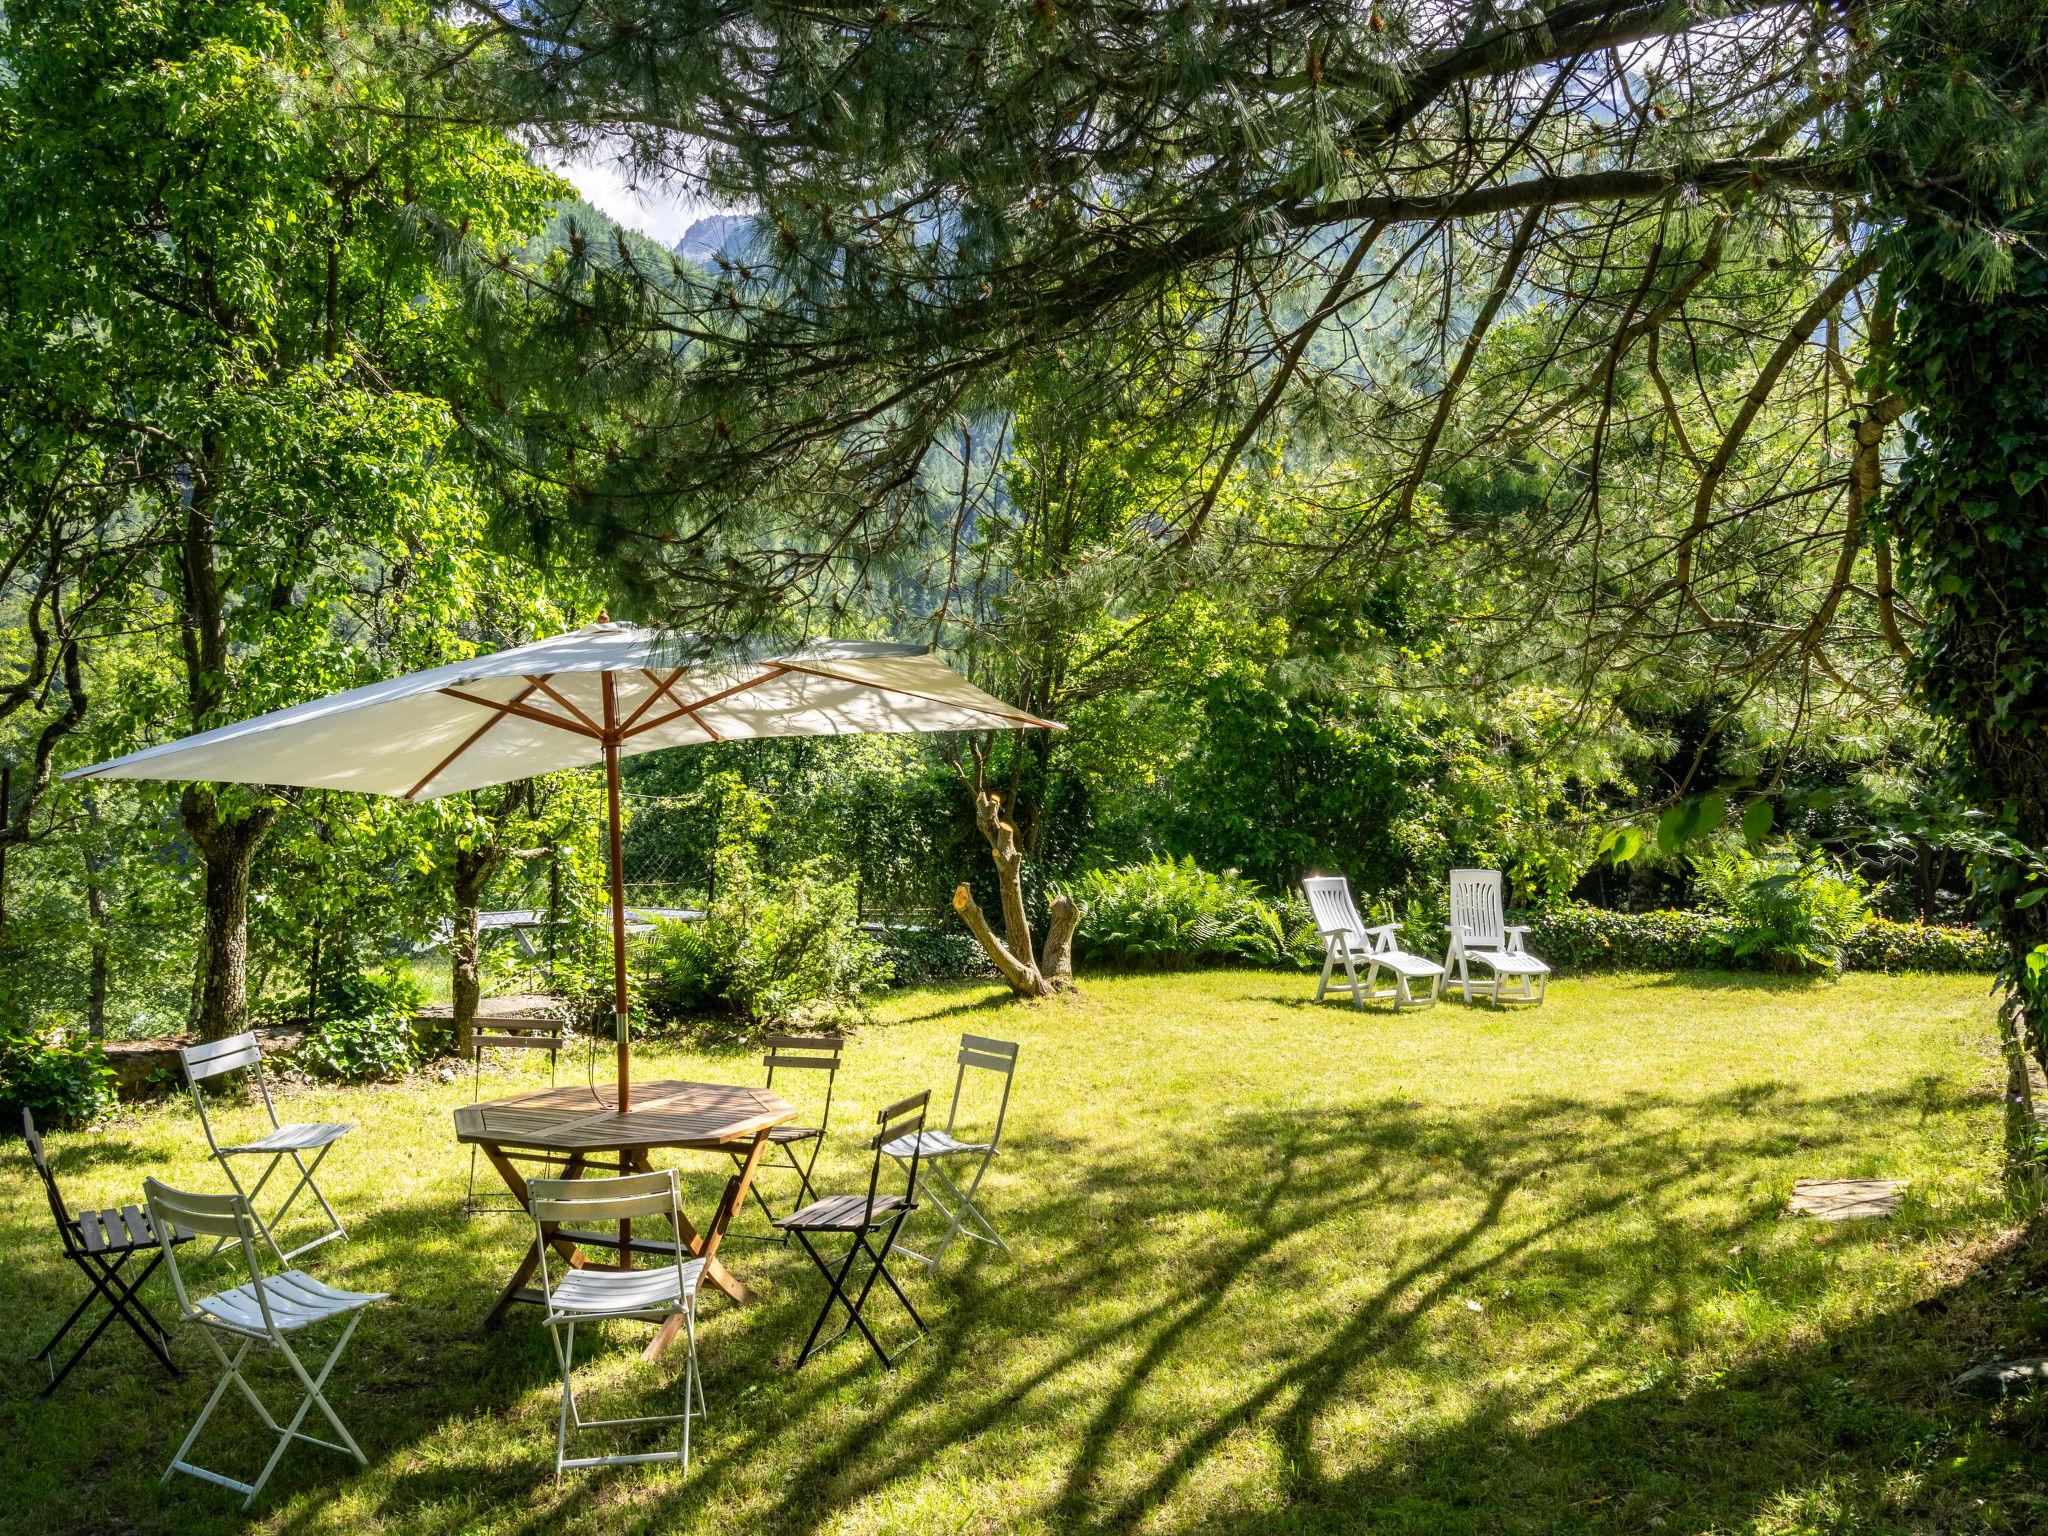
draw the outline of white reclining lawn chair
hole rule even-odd
[[[1302,886],[1327,954],[1315,1000],[1322,1001],[1330,985],[1334,966],[1342,960],[1354,1005],[1362,1008],[1366,999],[1391,1000],[1397,1013],[1403,1006],[1425,1006],[1437,1002],[1446,969],[1429,959],[1405,952],[1398,947],[1398,924],[1390,923],[1368,928],[1358,913],[1344,876],[1305,878]],[[1418,999],[1413,993],[1414,982],[1429,981],[1428,995]],[[1383,967],[1393,979],[1393,987],[1380,988],[1377,979]],[[1367,963],[1367,976],[1361,984],[1356,966],[1361,959]]]
[[[1453,972],[1452,980],[1469,1003],[1475,991],[1498,1003],[1511,1000],[1541,1003],[1551,967],[1524,949],[1525,925],[1505,925],[1500,871],[1493,870],[1457,869],[1450,872],[1450,937],[1444,966]],[[1486,976],[1475,981],[1470,974],[1474,963],[1486,970]]]
[[[347,1234],[313,1177],[331,1146],[354,1128],[352,1123],[280,1123],[269,1093],[255,1034],[247,1032],[226,1039],[182,1048],[180,1054],[213,1158],[219,1163],[235,1193],[246,1196],[257,1227],[282,1266],[301,1253]],[[272,1130],[253,1141],[222,1146],[212,1129],[200,1082],[243,1068],[252,1069]],[[310,1190],[328,1219],[329,1230],[289,1251],[282,1249],[275,1235],[302,1190]],[[301,1175],[289,1195],[267,1221],[256,1210],[256,1203],[269,1179],[287,1156]],[[245,1190],[232,1165],[236,1157],[269,1159],[253,1188]],[[224,1237],[207,1255],[217,1254],[227,1241]],[[306,1151],[314,1154],[310,1165],[303,1158]]]
[[[224,1374],[162,1476],[166,1483],[177,1471],[245,1494],[242,1507],[249,1508],[294,1439],[350,1455],[366,1466],[364,1454],[323,1394],[327,1378],[353,1335],[364,1309],[387,1298],[381,1293],[355,1293],[328,1286],[295,1269],[264,1277],[254,1241],[259,1231],[248,1201],[240,1194],[197,1194],[172,1189],[152,1178],[145,1181],[147,1207],[171,1275],[181,1320],[197,1324]],[[185,1460],[231,1383],[237,1387],[278,1441],[254,1482],[248,1484]],[[174,1245],[186,1233],[237,1243],[250,1278],[247,1284],[194,1300],[188,1294]],[[275,1351],[285,1360],[304,1393],[287,1424],[278,1422],[241,1373],[251,1349],[260,1345]],[[348,1320],[324,1363],[311,1373],[295,1352],[288,1336],[302,1329],[344,1317]],[[339,1444],[304,1433],[300,1426],[316,1406],[339,1437]],[[222,1346],[221,1338],[240,1341],[232,1358]]]

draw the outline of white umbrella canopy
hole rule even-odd
[[[618,765],[621,758],[673,746],[774,737],[1063,727],[1006,706],[915,645],[827,640],[791,649],[760,648],[690,659],[691,640],[605,619],[574,632],[317,699],[73,771],[67,778],[211,781],[331,788],[421,800],[600,761],[607,767],[620,1114],[631,1108]]]
[[[795,649],[677,661],[688,640],[608,620],[574,632],[317,699],[80,769],[66,777],[263,783],[351,790],[421,800],[604,760],[608,741],[622,758],[672,746],[766,737],[1058,727],[1012,708],[960,677],[936,657],[914,645],[825,640]]]

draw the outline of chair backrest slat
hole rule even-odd
[[[999,1145],[1020,1046],[1016,1043],[963,1032],[957,1057],[956,1082],[946,1126],[949,1133],[956,1132],[960,1104],[969,1067],[993,1072],[1001,1076],[1003,1084],[990,1141],[991,1145]]]
[[[67,1252],[73,1247],[73,1238],[70,1228],[70,1215],[63,1201],[30,1109],[23,1107],[22,1114],[24,1136],[35,1168],[44,1186],[47,1200]]]
[[[1450,900],[1449,919],[1454,931],[1461,933],[1465,942],[1483,948],[1500,948],[1505,942],[1501,873],[1497,870],[1455,869],[1450,872]]]
[[[258,1064],[262,1058],[254,1033],[246,1032],[220,1041],[205,1042],[180,1049],[180,1056],[190,1081],[197,1082],[232,1071]]]
[[[591,1179],[534,1179],[529,1183],[530,1203],[536,1219],[548,1222],[598,1224],[645,1217],[672,1215],[676,1186],[672,1170],[660,1170],[650,1173]]]
[[[1364,938],[1365,926],[1353,900],[1345,876],[1310,877],[1303,880],[1302,889],[1316,923],[1319,935],[1328,938],[1341,935],[1360,943]]]
[[[877,1116],[878,1131],[869,1144],[873,1152],[865,1219],[872,1223],[879,1187],[879,1179],[886,1147],[897,1140],[909,1139],[912,1147],[905,1188],[905,1201],[915,1203],[922,1149],[921,1140],[929,1107],[930,1089],[906,1097],[882,1109]]]
[[[845,1038],[835,1035],[804,1035],[778,1034],[765,1037],[766,1088],[773,1091],[778,1070],[824,1071],[826,1084],[822,1110],[815,1126],[821,1133],[829,1129],[837,1074],[842,1062]]]
[[[478,1034],[473,1037],[473,1048],[478,1050],[487,1049],[516,1049],[543,1050],[553,1052],[563,1049],[566,1042],[562,1035],[519,1034]]]

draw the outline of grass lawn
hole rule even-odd
[[[733,1241],[724,1252],[762,1294],[748,1310],[707,1298],[702,1343],[710,1410],[689,1476],[635,1467],[551,1476],[558,1378],[532,1308],[492,1335],[476,1326],[523,1240],[515,1221],[458,1214],[469,1162],[448,1128],[468,1081],[290,1092],[289,1117],[358,1121],[323,1180],[354,1235],[307,1256],[314,1274],[395,1297],[366,1320],[331,1389],[371,1466],[295,1445],[247,1522],[223,1489],[155,1479],[213,1383],[199,1340],[179,1338],[187,1379],[168,1385],[131,1339],[109,1335],[47,1405],[29,1358],[78,1293],[19,1143],[0,1200],[0,1396],[9,1484],[0,1530],[569,1533],[675,1531],[1782,1532],[2048,1531],[2048,1410],[1957,1399],[1945,1382],[1973,1359],[2036,1347],[2048,1306],[2048,1245],[2031,1243],[1997,1181],[2000,1125],[1991,1007],[1981,979],[1854,976],[1832,985],[1721,975],[1564,980],[1540,1010],[1500,1014],[1456,1004],[1397,1017],[1310,1004],[1311,979],[1227,972],[1087,980],[1082,998],[1021,1009],[976,985],[898,995],[851,1047],[824,1166],[830,1185],[865,1177],[855,1137],[882,1103],[921,1086],[950,1090],[952,1041],[965,1029],[1023,1042],[1008,1151],[985,1190],[1019,1257],[959,1252],[912,1289],[935,1334],[886,1375],[854,1338],[791,1374],[822,1288],[798,1252]],[[50,1141],[73,1205],[134,1201],[145,1173],[215,1188],[191,1107],[171,1104]],[[644,1328],[610,1324],[585,1412],[650,1412],[680,1394],[681,1352],[642,1366]],[[1913,1189],[1897,1220],[1828,1226],[1777,1216],[1799,1175],[1909,1177]],[[226,1405],[195,1456],[247,1477],[269,1448],[246,1407]],[[641,1074],[756,1081],[750,1056],[646,1044]],[[683,1155],[702,1212],[724,1170]],[[528,1063],[487,1080],[486,1093],[533,1084]]]

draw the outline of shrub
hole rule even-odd
[[[1818,851],[1802,856],[1789,852],[1758,854],[1737,843],[1725,843],[1702,854],[1695,859],[1697,888],[1707,905],[1733,919],[1732,954],[1739,959],[1755,957],[1775,968],[1787,970],[1839,970],[1848,940],[1870,919],[1871,888],[1861,879]]]
[[[1705,911],[1618,912],[1571,902],[1533,917],[1528,947],[1561,970],[1619,969],[1657,971],[1769,964],[1768,956],[1736,954],[1737,922],[1725,913]],[[1989,974],[1998,968],[1999,954],[1995,938],[1979,930],[1898,923],[1872,917],[1851,932],[1842,949],[1843,969],[1892,971],[1907,970]]]
[[[971,934],[957,928],[941,927],[891,928],[878,940],[887,985],[899,987],[992,976],[995,968]]]
[[[1532,917],[1528,948],[1560,970],[1631,969],[1655,971],[1712,968],[1728,964],[1733,949],[1735,922],[1721,913],[1664,910],[1645,913],[1627,913],[1569,902]]]
[[[654,975],[645,995],[649,1015],[659,1020],[721,1015],[755,1025],[790,1023],[835,1024],[865,1015],[867,994],[885,980],[882,946],[857,928],[857,900],[852,880],[832,879],[818,863],[804,865],[785,877],[771,878],[760,870],[753,844],[765,821],[765,801],[735,779],[727,788],[728,806],[715,859],[715,892],[701,923],[660,923],[650,956]]]
[[[26,1107],[41,1126],[62,1126],[90,1122],[113,1103],[113,1074],[100,1044],[58,1028],[37,1031],[20,1024],[0,1029],[0,1105],[5,1105],[9,1132],[18,1128],[18,1112]]]
[[[1217,875],[1200,869],[1189,856],[1087,873],[1068,890],[1083,912],[1077,952],[1088,961],[1174,968],[1205,962],[1236,960],[1268,965],[1299,966],[1320,957],[1312,915],[1299,897],[1265,898],[1255,883],[1230,870]]]
[[[300,1060],[314,1069],[346,1082],[355,1083],[396,1078],[418,1067],[426,1055],[417,1036],[414,1016],[410,1013],[383,1012],[348,1018],[333,1018],[316,1025],[297,1054]]]
[[[310,1002],[310,1015],[318,1020],[355,1019],[401,1013],[410,1018],[426,1003],[425,989],[411,969],[394,962],[377,971],[348,974],[323,983]]]
[[[315,1070],[349,1083],[391,1079],[415,1069],[440,1044],[440,1038],[422,1038],[417,1016],[426,992],[410,969],[394,962],[378,971],[344,975],[322,985],[309,1004],[316,1022],[298,1054],[303,1063]]]
[[[1851,969],[1877,971],[1907,971],[1990,974],[1996,971],[2004,958],[1997,938],[1989,932],[1971,928],[1900,923],[1873,917],[1852,935],[1844,951],[1844,965]]]

